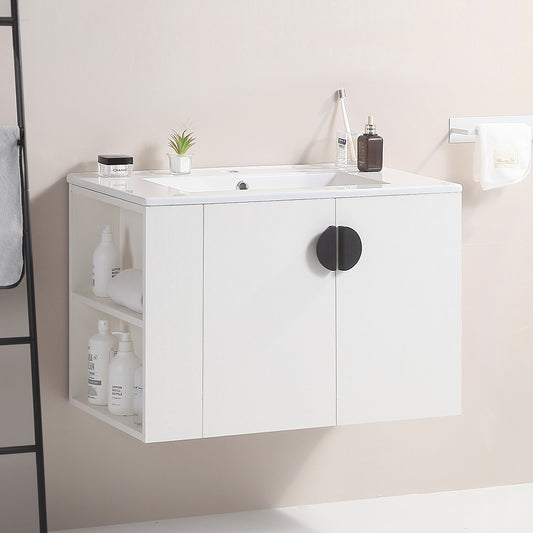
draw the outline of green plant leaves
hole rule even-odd
[[[195,144],[196,140],[193,136],[192,132],[188,132],[185,128],[181,134],[174,130],[169,139],[169,147],[179,155],[183,155]]]

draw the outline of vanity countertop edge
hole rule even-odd
[[[290,165],[235,167],[205,168],[194,169],[186,178],[211,178],[232,176],[236,182],[243,179],[257,177],[266,178],[273,176],[281,178],[286,175],[327,172],[344,172],[369,181],[375,180],[380,185],[359,187],[353,186],[332,186],[297,188],[267,188],[252,190],[238,190],[182,192],[175,188],[148,181],[150,179],[173,178],[171,174],[162,170],[147,170],[135,171],[131,177],[111,178],[100,178],[96,172],[68,173],[67,183],[146,207],[168,205],[272,201],[400,195],[411,194],[455,193],[463,191],[460,184],[385,167],[380,173],[338,169],[331,164],[314,164],[312,165]]]

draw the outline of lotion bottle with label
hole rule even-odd
[[[95,405],[107,405],[108,401],[108,369],[110,361],[115,354],[115,340],[109,329],[109,322],[106,320],[98,320],[98,333],[90,337],[88,349],[88,402]]]
[[[95,250],[93,256],[93,292],[96,296],[103,297],[108,297],[107,288],[110,280],[120,272],[120,258],[119,253],[113,242],[113,238],[110,225],[106,225],[101,236],[101,241]]]
[[[135,372],[140,365],[140,362],[133,352],[131,337],[129,332],[117,332],[120,336],[119,349],[116,355],[112,360],[109,366],[108,391],[108,408],[111,413],[117,415],[134,415],[134,380]]]

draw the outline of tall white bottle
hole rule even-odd
[[[109,329],[109,322],[106,320],[98,320],[98,333],[90,337],[88,349],[88,402],[95,405],[108,405],[108,370],[110,361],[115,354],[115,340]]]
[[[96,248],[93,255],[93,292],[96,296],[103,297],[108,297],[107,288],[110,280],[120,272],[120,256],[118,251],[113,242],[113,238],[110,225],[106,225],[102,232],[100,244]]]
[[[108,389],[108,409],[112,414],[121,415],[134,415],[134,380],[135,372],[140,365],[140,361],[136,357],[134,353],[131,338],[129,332],[117,332],[120,336],[119,349],[116,355],[112,360],[109,366]]]

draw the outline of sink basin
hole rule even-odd
[[[381,178],[381,173],[372,173],[372,177],[363,176],[355,172],[333,171],[307,171],[288,173],[281,175],[266,174],[262,175],[250,174],[240,171],[226,171],[230,175],[200,176],[169,176],[153,178],[143,178],[147,181],[175,189],[185,193],[194,193],[224,191],[238,191],[244,194],[248,191],[291,189],[314,189],[328,187],[332,187],[344,189],[379,188],[386,184]]]
[[[453,192],[461,192],[461,185],[385,167],[381,172],[361,172],[351,169],[339,169],[330,164],[255,166],[243,167],[195,168],[189,175],[170,175],[167,170],[148,170],[134,171],[132,176],[123,178],[102,178],[95,173],[70,174],[67,178],[69,183],[144,206],[211,204],[292,200],[328,199],[390,195]]]

